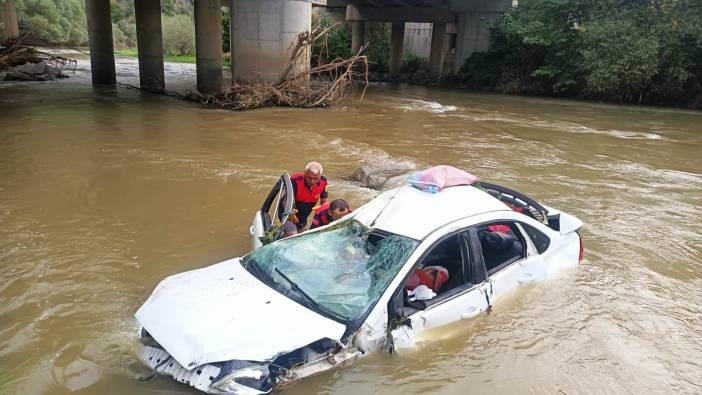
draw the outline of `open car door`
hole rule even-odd
[[[260,209],[255,214],[252,225],[250,229],[250,234],[252,238],[252,249],[256,249],[261,246],[269,243],[281,238],[284,234],[283,226],[291,213],[294,204],[294,200],[292,184],[288,173],[283,173],[267,196]]]

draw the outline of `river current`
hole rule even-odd
[[[249,249],[248,230],[255,212],[280,173],[299,171],[309,159],[324,163],[332,197],[343,197],[357,207],[376,195],[349,178],[358,166],[408,162],[420,168],[443,163],[465,169],[485,180],[517,189],[551,206],[571,213],[584,220],[585,262],[556,279],[519,288],[497,304],[492,313],[437,331],[415,351],[389,355],[380,351],[351,365],[303,381],[282,391],[286,394],[304,394],[625,393],[702,393],[702,113],[675,109],[625,106],[403,86],[373,85],[362,100],[351,98],[330,109],[266,109],[247,112],[212,110],[171,98],[125,89],[92,89],[82,60],[75,76],[55,83],[0,83],[0,374],[8,372],[15,381],[4,388],[8,394],[197,394],[196,390],[162,376],[143,383],[135,378],[144,371],[136,360],[139,349],[134,313],[163,277],[245,254]],[[191,65],[168,64],[167,83],[172,90],[192,87],[195,73]],[[119,60],[118,77],[121,82],[137,83],[135,61]]]

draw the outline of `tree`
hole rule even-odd
[[[31,32],[36,36],[51,43],[81,45],[87,42],[87,26],[84,1],[79,0],[17,0],[16,4],[21,30]]]
[[[163,39],[164,49],[166,53],[176,55],[190,55],[195,53],[195,40],[194,23],[192,17],[188,15],[182,15],[168,16],[162,15],[163,25]]]

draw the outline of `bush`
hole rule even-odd
[[[193,18],[189,15],[180,15],[170,16],[162,15],[163,31],[163,37],[164,51],[170,55],[191,55],[195,53],[195,35]]]
[[[401,66],[399,81],[420,84],[425,84],[431,82],[431,79],[429,75],[429,63],[428,59],[422,58],[412,54],[405,55],[405,57]]]
[[[370,63],[370,67],[371,72],[379,74],[387,73],[389,69],[388,65],[390,49],[391,23],[370,23],[366,22],[366,39],[370,44],[366,54],[367,54]]]
[[[338,58],[342,58],[346,59],[351,57],[351,44],[350,29],[347,24],[341,23],[331,28],[328,34],[326,42],[316,42],[312,50],[312,60],[314,65],[323,64]],[[321,9],[315,9],[312,20],[312,29],[326,29],[333,25],[330,15],[325,11]]]
[[[229,53],[231,48],[230,43],[230,17],[231,13],[230,8],[225,8],[222,13],[222,17],[221,21],[222,27],[222,53]]]

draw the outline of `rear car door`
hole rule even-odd
[[[294,198],[292,184],[288,174],[284,173],[279,178],[272,189],[268,194],[262,205],[255,215],[250,229],[250,233],[252,240],[252,249],[256,249],[261,246],[274,241],[280,238],[284,235],[284,231],[283,227],[291,212],[294,204]]]
[[[497,220],[475,226],[469,231],[472,237],[474,248],[479,251],[479,256],[485,268],[488,279],[486,296],[491,304],[496,299],[513,289],[522,284],[533,282],[544,275],[544,265],[540,264],[542,260],[533,242],[525,233],[521,224],[512,220]]]

